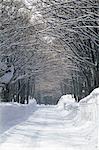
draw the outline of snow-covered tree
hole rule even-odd
[[[67,56],[72,63],[71,75],[73,71],[73,84],[74,86],[74,82],[81,90],[82,91],[77,92],[81,99],[81,94],[83,90],[84,93],[86,89],[89,92],[84,94],[84,96],[90,92],[94,88],[99,86],[99,50],[98,43],[99,45],[98,32],[99,34],[98,25],[99,27],[98,19],[99,15],[98,14],[99,10],[98,5],[99,7],[99,3],[98,0],[94,0],[90,1],[90,0],[86,1],[80,0],[72,1],[64,0],[60,2],[59,0],[55,1],[56,0],[49,1],[51,0],[41,0],[41,13],[44,17],[47,23],[48,27],[42,34],[45,35],[49,35],[61,41],[60,43],[63,48],[67,51],[67,45],[69,49],[69,54],[68,52]],[[76,72],[74,71],[76,66],[78,68]]]
[[[30,79],[31,73],[33,69],[32,70],[28,68],[33,68],[33,63],[32,58],[33,60],[34,53],[36,50],[36,46],[38,45],[37,38],[36,27],[34,27],[34,25],[30,23],[30,12],[20,0],[20,2],[15,0],[15,1],[9,0],[7,1],[3,0],[1,1],[0,2],[0,21],[1,19],[0,28],[0,64],[5,66],[4,68],[0,70],[0,84],[1,88],[3,83],[3,93],[6,93],[11,91],[10,87],[11,88],[12,88],[12,93],[10,93],[10,97],[9,98],[8,93],[6,97],[5,94],[3,94],[5,101],[9,101],[11,97],[12,94],[12,98],[16,92],[16,95],[17,99],[19,95],[20,92],[21,96],[20,96],[22,100],[19,101],[24,104],[25,96],[24,99],[22,95],[26,95],[21,93],[24,93],[26,91],[26,87],[25,86],[27,80],[28,83],[28,79]],[[21,82],[21,86],[19,86],[20,83],[18,82]],[[13,86],[14,87],[16,88],[13,89]],[[26,81],[25,78],[27,79]],[[16,91],[15,93],[14,90]],[[15,85],[16,83],[16,87]]]

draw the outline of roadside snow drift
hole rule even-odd
[[[80,103],[95,103],[99,104],[99,88],[97,88],[93,90],[90,94],[91,95],[89,95],[81,100]]]
[[[63,110],[67,104],[71,104],[75,103],[75,99],[71,96],[73,95],[68,94],[70,95],[63,95],[59,100],[58,104],[57,105],[58,109],[59,109]]]
[[[91,94],[81,100],[80,103],[80,111],[82,115],[82,119],[93,120],[94,122],[98,119],[99,113],[98,115],[99,111],[99,88],[94,89],[91,93],[89,93]]]

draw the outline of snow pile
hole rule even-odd
[[[70,108],[74,106],[75,108],[75,99],[71,96],[73,95],[67,94],[69,95],[63,95],[60,99],[57,105],[57,108],[61,110],[62,110],[66,109],[64,110],[68,109],[72,109]],[[69,107],[67,107],[68,104]]]
[[[23,104],[13,103],[0,103],[0,133],[2,133],[7,130],[14,125],[15,125],[22,122],[22,121],[26,120],[29,116],[30,114],[31,116],[32,112],[36,110],[36,101],[37,100],[34,99],[30,100],[30,104],[26,105],[28,104],[21,105]]]
[[[99,88],[97,88],[93,90],[90,94],[91,95],[89,95],[81,100],[80,103],[95,103],[99,104]]]
[[[97,114],[99,110],[99,88],[94,89],[91,93],[89,93],[91,94],[81,100],[80,102],[80,106],[79,104],[80,108],[81,118],[87,120],[95,122],[97,119]]]
[[[79,108],[80,106],[80,112],[81,120],[85,120],[86,124],[89,120],[91,122],[92,128],[91,134],[93,133],[95,138],[94,143],[96,142],[96,144],[98,147],[99,149],[99,137],[98,139],[99,133],[99,88],[94,89],[91,93],[89,93],[91,94],[81,100],[80,103]],[[87,130],[90,130],[91,126],[90,128]]]

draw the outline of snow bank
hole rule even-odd
[[[99,149],[99,136],[98,138],[99,134],[99,88],[94,89],[87,97],[86,97],[82,99],[79,103],[80,110],[79,113],[80,111],[80,115],[82,122],[84,119],[87,125],[88,121],[90,121],[92,126],[92,130],[90,131],[94,134],[95,140],[93,141],[98,143],[96,144],[98,147]],[[89,127],[88,129],[89,131],[91,127]]]
[[[91,94],[81,100],[79,103],[80,104],[79,107],[80,105],[80,110],[82,119],[90,120],[91,121],[95,122],[97,119],[97,117],[99,114],[98,115],[99,109],[99,88],[94,89],[91,93],[89,93]]]
[[[99,104],[99,88],[97,88],[93,90],[90,94],[91,95],[89,95],[81,100],[80,103],[95,103]]]
[[[75,118],[77,113],[79,104],[77,103],[76,102],[74,98],[73,99],[72,95],[68,94],[70,95],[63,95],[60,99],[56,107],[60,112],[63,118],[64,116],[65,120],[67,118],[68,120],[72,120],[70,119]]]
[[[15,125],[22,122],[22,121],[26,120],[29,116],[30,114],[31,116],[32,112],[36,110],[36,100],[34,99],[33,98],[27,106],[27,104],[21,105],[23,104],[13,103],[0,103],[0,133],[2,133],[7,130],[14,125]]]
[[[57,105],[58,109],[62,110],[64,109],[72,109],[70,107],[76,106],[75,105],[75,99],[71,96],[73,95],[68,94],[70,95],[63,95],[59,100],[58,104]],[[67,104],[69,107],[67,108]]]

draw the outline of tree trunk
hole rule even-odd
[[[16,100],[19,104],[20,100],[20,91],[21,85],[20,84],[20,80],[18,80],[18,84],[17,91]]]
[[[27,82],[27,87],[26,92],[27,90],[26,94],[26,98],[27,104],[29,103],[29,99],[30,87],[30,77]]]
[[[10,85],[6,84],[2,91],[2,96],[3,100],[1,101],[8,102],[10,101],[9,92],[9,86]]]
[[[20,102],[21,104],[25,104],[25,83],[24,82],[20,84],[23,84],[21,85],[22,87],[21,91],[20,92]]]

